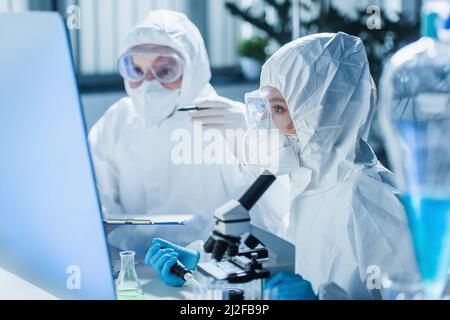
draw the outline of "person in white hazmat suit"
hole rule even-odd
[[[274,299],[315,299],[321,287],[326,284],[333,283],[344,290],[352,299],[368,299],[380,297],[371,289],[380,289],[380,274],[415,274],[416,266],[405,213],[392,185],[392,174],[380,164],[367,141],[376,102],[376,89],[370,74],[368,59],[363,43],[359,38],[342,33],[334,34],[316,34],[299,39],[284,46],[271,57],[263,67],[261,78],[261,89],[246,96],[250,128],[266,129],[270,132],[281,132],[287,147],[279,151],[281,173],[289,173],[291,184],[291,211],[284,224],[283,237],[295,245],[296,257],[295,275],[281,273],[266,281],[266,287]],[[163,278],[167,278],[167,269],[159,262],[174,263],[174,257],[183,260],[187,254],[178,247],[165,244],[156,239],[145,260],[160,273]],[[160,248],[171,248],[167,252]]]
[[[204,138],[194,135],[193,121],[201,121],[204,128],[214,128],[222,130],[228,128],[246,128],[244,105],[219,96],[210,84],[211,74],[205,45],[198,29],[181,13],[163,10],[149,12],[145,20],[135,26],[127,38],[119,63],[121,74],[124,78],[128,96],[115,103],[95,125],[90,133],[89,138],[99,193],[104,215],[109,216],[128,214],[164,215],[193,214],[197,217],[192,223],[181,227],[127,226],[116,228],[107,236],[111,245],[124,250],[133,250],[143,255],[155,235],[186,245],[198,239],[205,239],[214,225],[213,215],[214,209],[240,194],[248,184],[239,174],[237,166],[227,165],[184,164],[174,163],[172,153],[178,142],[173,142],[173,133],[181,129],[189,134],[192,140]],[[177,110],[195,106],[203,110],[188,113]]]

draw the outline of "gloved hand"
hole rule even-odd
[[[317,300],[317,297],[313,291],[311,284],[300,276],[295,274],[290,274],[282,272],[277,274],[273,277],[266,281],[265,285],[265,289],[270,291],[270,299],[277,300]]]
[[[238,159],[242,160],[242,145],[245,134],[248,129],[247,121],[245,115],[245,105],[241,103],[233,101],[229,99],[221,97],[215,97],[217,98],[212,98],[194,101],[196,106],[205,110],[194,111],[189,113],[192,122],[202,122],[203,129],[215,129],[220,131],[233,155]],[[227,129],[234,130],[231,134],[227,136]]]
[[[330,282],[323,285],[319,288],[319,291],[318,295],[320,300],[336,300],[340,301],[347,300],[352,300],[351,296],[343,289],[336,284],[337,283]]]
[[[178,261],[184,265],[188,269],[194,271],[200,258],[200,253],[198,252],[177,246],[169,242],[159,239],[153,239],[153,246],[148,251],[145,258],[145,263],[154,269],[162,279],[166,285],[174,287],[180,287],[184,285],[186,281],[171,273],[171,269]]]
[[[241,103],[222,97],[218,97],[214,98],[210,98],[202,100],[200,99],[194,102],[196,106],[205,110],[194,111],[189,113],[192,122],[202,122],[205,129],[218,129],[223,132],[227,129],[240,129],[247,130],[247,124],[245,116],[245,106]]]

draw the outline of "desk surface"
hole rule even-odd
[[[56,300],[57,298],[44,290],[0,268],[0,300]],[[150,300],[186,300],[193,299],[194,294],[191,288],[174,288],[166,286],[149,267],[144,266],[137,269],[137,271],[145,294],[145,299]]]
[[[0,268],[0,300],[56,300],[58,298],[20,278]],[[137,272],[143,288],[146,300],[191,300],[195,298],[193,290],[190,288],[173,288],[165,285],[150,268],[144,266],[137,269]],[[450,282],[446,292],[447,299],[450,299]]]
[[[8,272],[0,268],[0,300],[53,300],[57,299],[57,298],[45,291],[20,278],[15,275]]]
[[[144,291],[145,299],[150,300],[192,300],[195,294],[191,288],[174,288],[166,286],[154,271],[143,262],[143,258],[135,257],[140,264],[137,268],[137,273]],[[58,298],[41,289],[13,274],[4,270],[0,266],[0,300],[53,300]],[[120,250],[109,246],[110,256],[114,258],[112,260],[113,270],[116,265],[120,268],[120,261],[119,254]]]
[[[144,266],[137,269],[138,276],[139,276],[146,300],[191,300],[195,299],[193,289],[185,287],[181,288],[177,288],[169,287],[162,282],[152,269],[147,266]]]

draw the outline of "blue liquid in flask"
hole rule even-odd
[[[424,293],[427,298],[432,299],[440,299],[447,282],[450,265],[450,199],[435,199],[430,197],[410,196],[403,196],[401,199],[405,207],[408,217],[416,254],[419,269],[421,273]]]

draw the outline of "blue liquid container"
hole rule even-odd
[[[413,240],[419,268],[421,273],[424,293],[427,298],[436,299],[440,299],[448,279],[448,273],[450,266],[450,199],[437,199],[426,197],[407,195],[400,198],[406,210]]]
[[[423,37],[417,41],[406,46],[391,57],[385,67],[381,81],[380,110],[380,123],[383,133],[391,170],[396,174],[396,185],[402,195],[401,199],[406,209],[425,296],[430,299],[439,299],[447,283],[450,260],[450,144],[447,139],[450,134],[450,0],[424,0],[422,10],[422,27]]]

